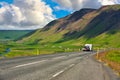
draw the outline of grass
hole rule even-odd
[[[66,33],[68,31],[59,32],[61,33],[56,33],[56,34],[51,31],[50,30],[48,35],[48,32],[44,32],[43,34],[43,32],[39,33],[41,31],[37,31],[36,33],[32,35],[28,38],[28,37],[23,39],[24,42],[21,43],[17,42],[12,42],[5,45],[3,44],[4,45],[3,50],[5,50],[5,48],[11,48],[11,52],[8,54],[4,54],[8,57],[22,56],[37,55],[38,55],[37,50],[39,50],[39,54],[48,54],[64,52],[69,52],[80,51],[80,49],[85,45],[83,44],[89,43],[93,44],[94,49],[99,48],[97,47],[102,48],[103,48],[116,47],[114,48],[120,47],[119,40],[120,32],[118,32],[114,34],[110,35],[112,34],[104,33],[94,38],[87,39],[87,38],[83,36],[83,37],[76,39],[67,40],[63,42],[59,43],[56,43],[56,41],[60,41],[58,40],[62,39],[62,35]]]
[[[112,50],[114,51],[109,51],[107,55],[106,54],[106,59],[110,60],[111,61],[116,62],[120,64],[120,50]]]
[[[99,59],[104,62],[106,63],[113,69],[117,72],[118,72],[119,76],[120,74],[120,49],[113,49],[115,50],[111,50],[104,52],[100,53],[98,59]]]
[[[1,56],[8,57],[6,58],[11,58],[25,56],[31,56],[45,54],[52,54],[56,53],[69,52],[76,52],[80,51],[80,46],[68,45],[54,44],[43,44],[45,45],[41,44],[34,44],[36,45],[30,44],[23,44],[19,43],[21,44],[17,43],[9,43],[5,45],[2,45],[0,51]],[[10,48],[12,50],[8,53],[4,53],[6,49],[6,48]]]
[[[0,30],[0,40],[7,40],[5,39],[10,40],[14,40],[19,38],[33,31],[34,30]]]
[[[104,33],[94,38],[87,39],[85,36],[84,38],[84,36],[77,39],[73,39],[62,41],[64,42],[56,43],[56,42],[62,39],[63,39],[63,34],[64,34],[68,31],[64,31],[64,30],[58,33],[55,33],[51,30],[44,32],[40,32],[40,30],[39,30],[32,35],[26,38],[25,37],[22,41],[23,41],[21,44],[21,41],[15,42],[11,42],[3,43],[0,44],[1,45],[0,54],[4,52],[6,48],[11,48],[11,52],[7,54],[5,54],[6,57],[10,57],[27,56],[35,55],[46,54],[50,54],[64,52],[69,52],[80,51],[80,50],[84,45],[84,44],[88,43],[93,44],[94,49],[101,48],[106,48],[113,47],[117,48],[120,47],[119,40],[120,32],[115,32],[114,34]],[[37,53],[37,50],[39,50],[39,53]]]

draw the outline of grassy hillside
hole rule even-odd
[[[9,39],[10,40],[14,40],[24,36],[25,35],[32,32],[34,30],[0,30],[0,40],[4,40]]]
[[[51,22],[47,25],[41,30],[36,31],[35,33],[30,36],[25,38],[25,36],[21,41],[17,41],[22,43],[31,44],[48,45],[48,44],[55,45],[63,45],[76,46],[80,46],[86,43],[92,43],[96,46],[109,47],[120,47],[120,43],[119,39],[120,33],[120,13],[120,5],[113,5],[109,6],[104,6],[97,10],[93,9],[83,9],[65,17],[57,20],[55,20]]]

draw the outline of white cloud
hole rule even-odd
[[[54,8],[56,11],[63,10],[60,6],[55,6]]]
[[[44,2],[41,0],[14,0],[14,3],[13,4],[1,3],[2,7],[0,9],[0,29],[35,29],[39,27],[40,29],[40,27],[44,27],[47,23],[55,19],[54,15],[52,14],[52,10],[49,5],[46,5],[45,2]],[[9,27],[6,27],[7,26]]]
[[[104,5],[110,5],[119,4],[119,1],[117,0],[101,0],[101,4]]]
[[[55,2],[59,4],[61,8],[62,7],[63,9],[70,10],[78,10],[82,8],[97,8],[101,6],[100,2],[97,0],[52,0]]]
[[[108,5],[119,4],[120,2],[120,0],[52,0],[60,5],[58,6],[63,8],[60,9],[73,10],[78,10],[82,8],[96,8],[96,9],[102,6],[103,5]]]

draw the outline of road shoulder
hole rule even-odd
[[[118,78],[112,70],[113,69],[111,69],[107,66],[106,66],[102,63],[94,59],[95,58],[90,56],[87,58],[85,58],[82,60],[77,64],[70,69],[63,72],[63,73],[56,77],[51,80],[119,80]]]

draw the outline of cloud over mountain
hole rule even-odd
[[[47,0],[14,0],[12,4],[9,4],[5,2],[1,2],[0,5],[0,29],[36,29],[42,27],[43,27],[48,23],[56,18],[56,14],[54,13],[55,14],[55,16],[53,15],[53,10],[57,11],[55,12],[62,10],[68,11],[70,13],[83,8],[98,8],[102,6],[102,5],[106,5],[119,4],[120,2],[120,0],[50,0],[56,2],[57,4],[56,6],[52,6],[54,5],[50,3],[50,6],[46,4],[47,2]]]
[[[22,28],[26,29],[24,28],[29,29],[34,29],[45,26],[46,24],[56,18],[54,16],[52,13],[52,9],[41,0],[14,0],[13,4],[8,4],[4,2],[0,3],[2,7],[0,9],[0,29],[5,29],[7,25],[8,30],[10,27],[11,29],[14,28],[18,29],[21,28],[22,30]]]
[[[119,4],[120,2],[120,0],[52,0],[60,5],[58,6],[63,8],[61,9],[67,10],[71,10],[69,11],[74,10],[78,10],[82,8],[96,8],[96,9],[102,6],[103,5],[108,5]]]

